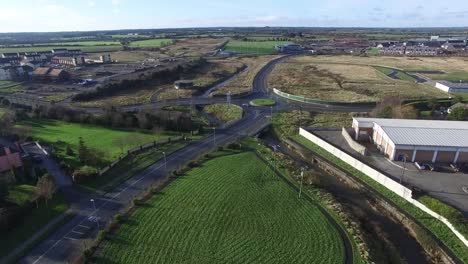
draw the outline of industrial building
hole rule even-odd
[[[445,81],[439,81],[438,83],[437,81],[435,87],[445,92],[450,93],[467,93],[468,91],[468,83],[464,82],[457,83]]]
[[[453,163],[468,163],[468,122],[458,121],[413,120],[405,119],[354,118],[353,119],[353,126],[356,140],[369,139],[374,143],[381,152],[392,160],[401,160],[405,159],[412,162]]]

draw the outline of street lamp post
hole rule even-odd
[[[90,199],[90,201],[91,201],[93,205],[94,211],[98,211],[97,210],[96,206],[95,201],[94,199]],[[95,217],[94,219],[97,225],[98,229],[100,229],[99,221],[98,217]]]
[[[300,187],[299,194],[299,198],[301,198],[302,192],[303,181],[304,173],[305,168],[303,167],[301,167],[301,176]]]
[[[213,138],[214,146],[216,146],[216,127],[213,127]]]
[[[167,153],[163,152],[162,153],[164,157],[164,167],[166,171],[167,169],[167,163],[166,154]]]
[[[407,157],[405,153],[403,156],[403,161],[402,176],[400,178],[400,184],[401,184],[403,179],[404,179],[406,168]]]

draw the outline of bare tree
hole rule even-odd
[[[43,175],[38,181],[36,185],[36,195],[38,199],[42,198],[46,201],[46,206],[48,206],[48,200],[50,200],[53,196],[56,190],[56,187],[53,178],[48,174]],[[36,200],[36,205],[38,206],[37,202]]]

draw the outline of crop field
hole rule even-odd
[[[280,90],[287,93],[306,97],[307,98],[329,101],[346,102],[366,102],[377,101],[388,95],[398,95],[405,99],[421,99],[443,97],[448,96],[434,87],[421,84],[416,84],[411,76],[401,73],[396,76],[402,80],[392,79],[382,73],[388,74],[389,70],[381,67],[375,68],[369,65],[367,61],[361,61],[361,63],[357,63],[353,61],[355,57],[347,56],[336,56],[343,61],[326,56],[303,56],[292,58],[276,66],[269,78],[269,86]],[[371,60],[374,57],[365,59]]]
[[[102,151],[103,159],[108,162],[114,160],[120,155],[122,151],[126,151],[139,145],[166,138],[170,136],[165,134],[156,136],[152,134],[133,131],[110,129],[97,126],[87,125],[50,120],[30,120],[19,123],[20,126],[30,127],[30,134],[35,138],[53,145],[57,148],[58,155],[62,157],[73,164],[78,164],[77,155],[70,156],[66,154],[65,150],[67,146],[71,147],[76,155],[77,152],[79,137],[82,137],[87,147],[96,150]],[[114,141],[120,138],[129,138],[129,144],[121,147],[117,146]]]
[[[165,46],[167,46],[173,43],[174,42],[170,39],[152,39],[150,40],[144,40],[131,42],[130,45],[131,48],[157,48]]]
[[[297,198],[297,193],[278,177],[261,161],[252,153],[243,153],[216,158],[207,162],[175,180],[160,193],[154,196],[132,214],[103,246],[95,262],[102,263],[311,263],[344,263],[344,247],[338,232],[321,212],[316,205],[308,200]]]
[[[244,54],[260,54],[258,55],[265,54],[275,54],[278,52],[274,48],[275,45],[279,45],[289,43],[288,41],[258,41],[252,42],[246,41],[230,40],[228,44],[225,47],[225,51],[230,52],[234,52]]]
[[[186,38],[188,39],[176,40],[173,45],[162,48],[167,55],[175,57],[181,56],[190,57],[199,57],[207,55],[212,55],[215,51],[221,47],[225,40],[220,38]]]

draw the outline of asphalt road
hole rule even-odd
[[[97,235],[98,225],[102,227],[120,210],[130,203],[133,198],[143,192],[161,177],[205,153],[213,151],[217,146],[227,144],[245,136],[253,136],[269,125],[268,115],[273,111],[280,111],[298,108],[298,103],[274,97],[278,102],[274,109],[269,107],[245,107],[246,113],[243,119],[226,129],[216,130],[216,135],[212,135],[198,142],[193,143],[167,157],[167,169],[165,169],[164,161],[159,161],[144,171],[136,175],[119,186],[113,191],[101,196],[77,191],[77,187],[67,187],[61,191],[75,197],[72,205],[72,209],[76,215],[73,219],[61,227],[35,247],[22,259],[19,263],[62,263],[70,261],[85,248],[85,243],[90,241]],[[273,97],[268,95],[267,82],[268,75],[276,64],[285,59],[284,57],[267,64],[254,79],[252,94],[244,98],[231,100],[235,104],[245,104],[256,98]],[[225,98],[206,98],[201,97],[192,99],[183,99],[152,104],[131,106],[123,108],[124,111],[137,111],[143,108],[185,104],[210,104],[216,102],[225,102]],[[304,111],[329,111],[352,112],[368,111],[369,107],[357,106],[333,106],[320,104],[308,105],[300,105]],[[96,108],[86,110],[93,112],[103,111]],[[89,200],[94,199],[94,204]]]

